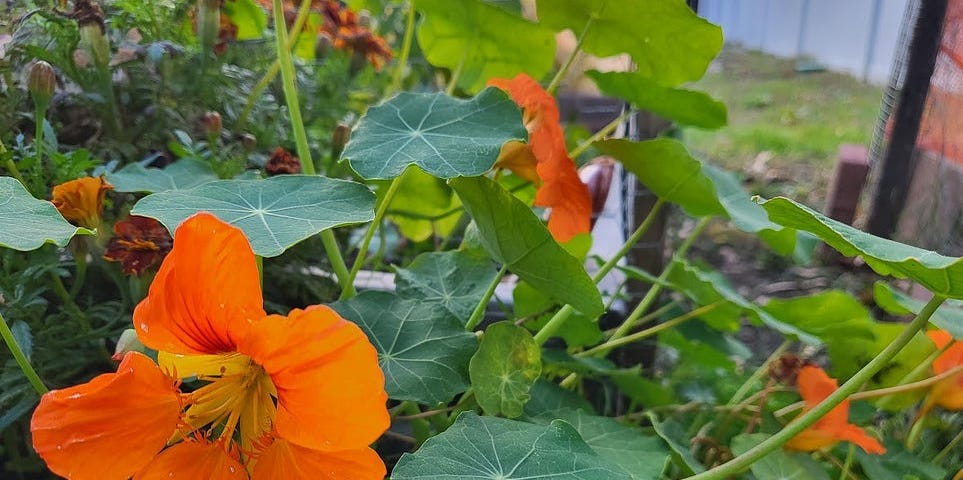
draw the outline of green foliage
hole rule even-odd
[[[578,260],[563,249],[554,241],[547,229],[529,208],[495,183],[485,178],[460,178],[451,180],[450,184],[464,203],[466,209],[478,227],[482,244],[490,256],[509,267],[510,271],[544,294],[563,304],[570,304],[582,313],[592,316],[600,314],[602,309],[600,294]]]
[[[584,51],[603,57],[628,53],[637,65],[638,73],[662,85],[671,87],[699,79],[703,75],[712,59],[720,52],[723,41],[721,29],[698,16],[681,0],[667,0],[651,2],[640,2],[633,0],[573,0],[562,2],[538,0],[539,21],[556,30],[571,29],[581,40]],[[679,32],[685,32],[685,41],[680,41]]]
[[[206,211],[242,229],[250,241],[255,254],[267,257],[277,256],[296,243],[320,232],[336,226],[370,221],[373,217],[374,196],[364,185],[324,177],[292,175],[274,177],[264,180],[226,180],[206,183],[189,189],[171,190],[150,195],[138,201],[130,213],[157,219],[173,232],[182,221],[195,213]]]
[[[397,177],[410,165],[417,165],[427,173],[440,178],[481,175],[492,168],[504,143],[510,140],[526,140],[527,136],[518,108],[501,90],[489,87],[471,100],[459,100],[440,93],[430,94],[401,93],[384,104],[369,109],[353,133],[353,140],[346,146],[343,156],[360,176],[367,179],[385,179]]]
[[[801,480],[830,480],[830,476],[819,464],[807,455],[802,453],[792,453],[781,450],[776,450],[752,465],[751,470],[758,480],[781,479],[789,478]],[[734,454],[741,454],[768,438],[768,434],[742,434],[732,439],[732,449]]]
[[[557,419],[545,427],[505,419],[482,417],[466,412],[446,431],[430,439],[415,454],[404,454],[393,472],[391,477],[398,480],[445,478],[466,480],[473,479],[488,479],[563,478],[575,480],[626,480],[631,478],[622,468],[597,454],[580,437],[577,431],[568,423]]]
[[[482,299],[487,288],[496,275],[490,260],[467,251],[429,252],[418,256],[405,268],[396,268],[396,291],[401,297],[418,300],[421,304],[446,311],[464,326],[467,322],[475,308]]]
[[[844,255],[849,256],[859,255],[879,274],[912,279],[933,292],[953,298],[963,298],[963,259],[948,257],[937,253],[868,234],[843,223],[829,218],[807,207],[786,198],[777,198],[761,202],[773,221],[784,226],[810,232]]]
[[[479,403],[488,415],[503,415],[509,418],[521,417],[525,405],[530,397],[529,391],[532,385],[539,377],[542,371],[541,351],[528,331],[509,322],[499,322],[489,326],[486,330],[479,347],[469,364],[469,371],[472,387]]]
[[[707,129],[717,129],[727,124],[727,115],[725,105],[702,92],[661,86],[655,81],[638,73],[624,72],[608,72],[590,71],[586,74],[592,79],[603,93],[629,101],[634,107],[651,112],[679,124]]]
[[[64,247],[75,235],[93,233],[85,229],[74,226],[68,223],[51,203],[36,199],[30,195],[20,182],[11,177],[0,177],[0,223],[4,227],[0,231],[0,246],[25,251],[37,249],[48,242]]]
[[[386,376],[386,389],[391,399],[408,400],[430,405],[449,401],[455,395],[468,389],[468,363],[477,342],[472,334],[465,331],[457,318],[433,304],[411,299],[403,299],[390,293],[369,291],[351,299],[333,304],[334,308],[346,318],[358,324],[367,335],[378,351],[380,365]]]
[[[874,295],[877,305],[891,314],[898,315],[918,314],[923,309],[925,302],[920,301],[894,289],[889,284],[880,281],[874,284]],[[935,312],[930,321],[939,328],[945,330],[957,339],[963,339],[963,303],[956,301],[948,301]]]
[[[534,24],[518,16],[519,9],[507,9],[489,2],[480,0],[469,0],[454,2],[443,0],[425,0],[417,2],[416,7],[424,17],[417,31],[418,40],[427,60],[436,66],[446,68],[453,72],[458,86],[471,93],[482,90],[491,78],[509,78],[523,72],[537,79],[543,77],[550,71],[555,50],[555,40],[553,31],[539,24]]]
[[[625,471],[630,473],[633,480],[659,479],[669,460],[669,452],[663,441],[657,436],[644,434],[641,430],[624,425],[611,418],[588,414],[582,410],[568,410],[555,411],[551,416],[540,417],[535,420],[546,423],[555,419],[561,419],[572,425],[588,445],[603,458],[622,467]]]
[[[194,159],[183,159],[169,165],[162,169],[146,167],[140,162],[128,165],[121,169],[106,176],[107,180],[117,192],[140,192],[151,193],[187,189],[218,179],[208,164]]]

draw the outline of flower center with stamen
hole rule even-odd
[[[240,433],[238,440],[243,449],[251,445],[253,441],[269,429],[276,412],[275,400],[277,392],[270,377],[261,366],[244,356],[243,358],[234,358],[230,363],[234,365],[242,364],[242,368],[233,368],[221,367],[221,375],[198,375],[198,381],[209,382],[188,395],[187,401],[190,405],[185,416],[190,431],[185,434],[205,428],[207,437],[215,437],[229,445],[235,437],[235,433]]]

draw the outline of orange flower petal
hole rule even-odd
[[[343,319],[329,307],[315,306],[304,310],[292,310],[288,317],[272,315],[255,324],[238,346],[239,351],[249,356],[270,375],[278,394],[277,416],[274,427],[280,437],[307,448],[326,451],[363,448],[378,438],[389,425],[383,374],[379,367],[375,349],[357,326]]]
[[[537,162],[529,145],[518,141],[509,141],[503,145],[494,168],[502,168],[511,170],[514,174],[536,185],[540,183],[536,167]]]
[[[849,400],[844,400],[815,423],[785,444],[786,448],[805,451],[811,451],[821,449],[832,445],[840,441],[848,441],[856,444],[869,454],[880,454],[885,453],[885,448],[877,441],[868,435],[860,428],[848,422]],[[800,369],[798,377],[798,387],[805,404],[804,412],[811,409],[837,390],[838,386],[837,380],[830,377],[819,367],[808,365]]]
[[[382,480],[387,472],[385,466],[378,454],[369,448],[331,452],[324,452],[305,448],[277,438],[258,458],[252,476],[252,480],[339,480],[343,479],[360,480]]]
[[[963,342],[956,342],[933,361],[934,373],[939,374],[945,372],[955,367],[963,364]],[[926,332],[930,339],[935,343],[937,348],[942,349],[955,339],[947,332],[942,330],[935,330]]]
[[[838,381],[830,377],[819,367],[809,365],[801,368],[797,380],[800,394],[804,401],[806,411],[814,407],[838,389]],[[839,426],[848,423],[849,400],[844,400],[818,421],[814,426],[832,425]]]
[[[810,427],[794,437],[783,446],[787,449],[801,451],[816,451],[834,445],[841,440],[829,432]]]
[[[878,441],[874,438],[866,434],[863,429],[851,424],[848,424],[835,433],[838,438],[856,444],[867,453],[881,455],[886,453],[885,447]]]
[[[589,190],[579,177],[573,161],[567,155],[564,133],[561,127],[559,111],[554,98],[543,89],[537,81],[524,74],[520,74],[510,80],[496,79],[489,81],[489,85],[505,90],[524,111],[524,120],[529,133],[529,145],[536,161],[536,171],[541,183],[535,198],[535,205],[552,209],[548,227],[556,241],[564,242],[579,234],[590,232],[592,205]]]
[[[133,317],[138,336],[144,344],[151,348],[177,354],[213,354],[233,351],[238,337],[243,335],[249,325],[264,316],[260,284],[254,254],[244,234],[238,229],[207,213],[199,213],[187,219],[177,228],[171,253],[166,257],[151,285],[147,298],[136,307]]]
[[[248,478],[247,472],[237,459],[224,450],[223,445],[202,441],[186,441],[166,449],[159,455],[146,467],[134,477],[134,480],[239,480]]]
[[[592,209],[591,196],[587,186],[581,180],[573,164],[566,156],[565,161],[568,166],[560,168],[560,174],[555,176],[551,181],[546,180],[536,193],[534,205],[552,208],[547,228],[558,242],[565,242],[577,235],[590,232]]]
[[[76,225],[92,229],[98,228],[100,223],[107,191],[114,188],[101,177],[85,177],[66,182],[54,187],[52,193],[52,202],[65,219]]]
[[[174,380],[166,376],[147,356],[131,351],[126,355],[115,373],[101,375],[84,384],[61,390],[54,390],[44,395],[31,420],[34,447],[52,471],[62,476],[76,480],[114,478],[128,478],[147,464],[163,447],[174,432],[181,414],[181,401]]]

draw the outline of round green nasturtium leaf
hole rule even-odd
[[[424,253],[415,258],[406,268],[396,268],[396,293],[403,298],[415,300],[423,304],[429,304],[448,312],[464,326],[483,297],[489,285],[497,274],[490,259],[484,256],[458,250],[454,251]]]
[[[637,0],[538,0],[537,9],[540,22],[556,30],[570,29],[582,39],[581,46],[584,51],[602,57],[628,53],[636,63],[638,73],[666,86],[675,86],[700,79],[723,46],[722,29],[700,17],[682,0],[641,1]]]
[[[473,93],[483,89],[491,78],[509,78],[524,72],[537,79],[546,76],[552,69],[556,48],[554,32],[542,25],[530,22],[519,15],[520,8],[503,1],[498,2],[477,0],[420,0],[414,3],[415,7],[424,16],[417,30],[418,42],[427,60],[433,65],[446,68],[453,72],[458,71],[457,85],[468,92]]]
[[[598,454],[581,439],[577,431],[565,421],[556,420],[545,426],[492,417],[480,417],[471,412],[465,412],[444,432],[427,440],[415,453],[407,453],[402,456],[392,473],[392,480],[434,480],[438,479],[463,480],[557,479],[576,480],[632,480],[631,476],[618,465]]]
[[[530,399],[529,391],[542,372],[541,351],[531,334],[525,329],[509,321],[493,323],[486,330],[479,347],[469,364],[469,376],[478,402],[487,414],[494,415],[501,414],[509,418],[521,417],[526,403]]]
[[[443,309],[434,304],[408,299],[402,299],[389,292],[366,291],[353,298],[335,303],[331,306],[347,319],[357,324],[368,336],[378,353],[379,363],[385,375],[386,390],[390,398],[430,405],[449,401],[455,395],[468,389],[468,363],[478,343],[474,334],[465,331],[461,323]]]
[[[779,197],[760,202],[772,221],[783,226],[812,233],[845,256],[861,256],[877,274],[911,279],[935,293],[963,300],[963,258],[948,257],[934,252],[872,235],[830,218],[787,198]]]
[[[143,192],[150,193],[191,188],[212,181],[219,179],[208,163],[190,159],[181,159],[169,165],[162,169],[143,166],[139,163],[134,163],[126,166],[116,172],[107,174],[106,179],[114,188],[115,192]]]
[[[624,425],[612,418],[599,416],[580,410],[564,409],[533,419],[538,423],[547,423],[557,419],[563,420],[572,425],[588,445],[602,457],[620,466],[632,475],[633,480],[655,480],[659,478],[671,458],[668,448],[662,439],[657,436],[644,434],[640,429]]]
[[[507,264],[509,270],[537,290],[561,304],[569,304],[581,313],[594,318],[602,313],[601,296],[595,284],[587,274],[582,262],[566,251],[554,240],[546,227],[530,208],[496,183],[484,177],[454,179],[449,181],[477,226],[478,237],[488,254],[500,263]]]
[[[48,242],[63,247],[77,234],[92,234],[89,230],[75,226],[67,222],[51,202],[34,198],[17,179],[9,177],[0,177],[0,246],[22,251],[28,251],[36,249]]]
[[[497,159],[504,143],[510,140],[527,140],[527,133],[518,106],[500,89],[487,88],[472,99],[462,100],[439,93],[427,94],[403,92],[380,105],[370,108],[356,127],[342,155],[359,175],[366,179],[391,179],[401,175],[409,165],[417,165],[428,174],[441,178],[467,177],[478,176],[490,170]]]
[[[148,195],[136,203],[131,213],[156,219],[173,232],[184,219],[198,212],[206,211],[243,230],[256,254],[265,257],[277,256],[293,245],[324,230],[342,225],[366,222],[374,218],[374,195],[366,186],[352,182],[310,175],[281,175],[262,180],[225,180],[206,183],[190,189],[174,190]]]

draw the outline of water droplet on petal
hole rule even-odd
[[[142,322],[140,324],[140,329],[144,332],[148,332],[148,326],[146,323]]]

